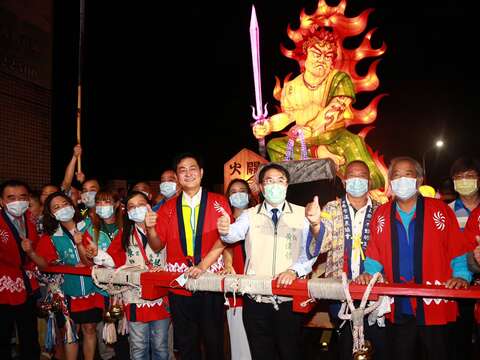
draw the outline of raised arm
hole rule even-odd
[[[62,182],[61,187],[65,192],[69,192],[75,173],[75,168],[78,158],[81,156],[82,150],[81,146],[82,145],[78,144],[74,146],[72,158],[66,168],[64,178]]]

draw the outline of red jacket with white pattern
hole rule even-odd
[[[421,284],[443,284],[452,277],[451,260],[456,257],[465,254],[468,249],[466,238],[459,228],[455,215],[449,206],[440,200],[418,196],[416,211],[411,223],[415,220],[414,267],[414,283]],[[382,264],[385,279],[391,283],[400,283],[399,274],[399,263],[398,236],[396,236],[395,223],[394,219],[401,220],[392,201],[377,208],[370,225],[370,239],[366,252],[366,256]],[[442,325],[456,320],[457,310],[456,302],[437,299],[429,299],[423,298],[421,302],[415,298],[411,298],[411,304],[419,325]],[[395,304],[392,304],[392,311],[388,315],[390,321],[394,322]]]
[[[29,295],[33,294],[38,288],[38,283],[34,275],[35,265],[21,248],[21,238],[16,238],[14,234],[18,234],[10,219],[4,210],[0,210],[0,304],[18,305],[24,303]],[[24,215],[24,219],[26,226],[27,237],[32,241],[34,249],[38,241],[38,236],[34,222],[33,223],[31,215],[28,210]]]

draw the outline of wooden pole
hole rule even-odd
[[[77,144],[81,144],[81,85],[79,84],[77,88],[77,105],[76,120],[76,124],[77,132],[76,130],[77,140]],[[81,164],[81,155],[80,155],[77,160],[77,173],[81,173],[82,169]]]
[[[78,64],[78,74],[77,97],[77,101],[76,124],[76,130],[77,144],[81,144],[81,120],[82,86],[83,55],[84,37],[84,28],[85,6],[85,0],[80,0],[80,14],[79,41]],[[78,173],[82,172],[81,159],[80,155],[77,160],[77,171]]]

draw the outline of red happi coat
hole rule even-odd
[[[478,244],[476,240],[476,236],[480,236],[480,207],[477,207],[471,212],[467,222],[464,229],[469,247],[468,251],[473,251]]]
[[[21,240],[18,236],[16,229],[5,212],[5,210],[0,210],[0,304],[17,305],[22,304],[26,301],[28,296],[34,293],[39,287],[33,272],[35,268],[35,265],[21,248]],[[31,215],[28,210],[24,215],[24,220],[26,225],[27,237],[33,242],[32,246],[35,247],[38,242],[38,236],[34,222],[33,223]]]
[[[166,319],[170,317],[169,309],[168,297],[164,296],[162,301],[152,305],[139,306],[136,304],[125,304],[124,311],[126,312],[126,316],[129,321],[140,322],[144,322],[144,323],[153,321]],[[127,260],[127,255],[122,245],[123,230],[120,229],[108,248],[107,253],[111,256],[115,266],[117,268],[125,264]],[[83,240],[85,245],[88,243],[88,236],[84,236]]]
[[[468,242],[469,247],[469,251],[473,251],[478,245],[476,238],[476,236],[480,236],[480,207],[478,207],[472,211],[469,217],[465,227],[464,232]],[[476,320],[480,325],[480,300],[477,300],[474,311]],[[476,283],[478,284],[479,279],[477,277]]]
[[[418,196],[415,215],[411,222],[410,227],[415,222],[414,259],[413,258],[414,278],[413,282],[419,284],[443,284],[452,277],[451,260],[456,257],[465,254],[468,248],[466,238],[459,228],[458,223],[453,212],[446,204],[439,200]],[[370,238],[366,252],[366,256],[383,264],[384,274],[387,281],[391,283],[400,283],[398,235],[396,235],[396,221],[402,222],[392,200],[377,209],[370,224]],[[442,325],[456,320],[457,310],[456,302],[437,299],[415,298],[410,298],[413,311],[419,325]],[[393,302],[391,313],[387,314],[390,321],[395,322],[395,306]]]
[[[157,233],[162,243],[166,245],[166,271],[175,272],[185,272],[189,266],[196,265],[205,257],[219,238],[219,234],[217,228],[217,220],[222,214],[218,210],[218,205],[224,208],[228,214],[232,214],[226,198],[222,195],[206,191],[206,189],[202,189],[195,242],[195,253],[193,258],[187,257],[187,248],[182,211],[182,194],[169,200],[159,209],[158,214],[156,228]],[[223,262],[221,258],[217,262],[210,267],[210,271],[216,272],[223,269]],[[172,289],[173,293],[190,296],[190,292],[181,289]]]

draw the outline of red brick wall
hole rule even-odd
[[[38,188],[43,184],[50,181],[51,121],[51,91],[1,72],[0,73],[0,179],[16,178],[26,181],[34,188]]]

